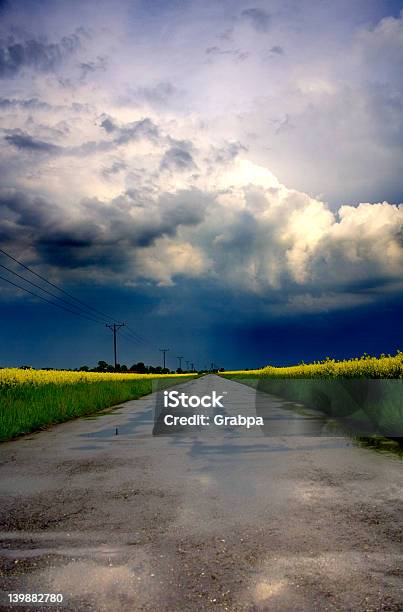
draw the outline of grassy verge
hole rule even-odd
[[[136,399],[153,391],[153,384],[158,378],[159,386],[169,386],[184,382],[193,377],[184,375],[169,375],[163,376],[122,374],[86,374],[71,372],[53,372],[6,370],[0,370],[0,441],[3,441],[81,416],[85,416],[128,400]]]
[[[325,361],[288,367],[277,367],[269,366],[258,370],[223,372],[222,376],[254,387],[258,390],[273,394],[322,412],[330,417],[338,420],[348,427],[352,433],[358,436],[384,436],[403,440],[403,353],[399,352],[394,356],[382,356],[378,358],[366,356],[342,361],[327,359]]]
[[[329,417],[343,423],[355,436],[368,436],[379,435],[394,438],[403,438],[403,380],[381,379],[377,380],[361,379],[281,379],[249,378],[243,379],[238,377],[234,379],[258,390],[284,398],[292,402],[300,403],[309,408],[320,411]]]

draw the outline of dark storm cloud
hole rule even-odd
[[[53,70],[67,57],[76,51],[80,46],[80,37],[78,33],[71,34],[73,35],[63,37],[59,43],[51,43],[49,44],[33,39],[21,42],[12,42],[6,43],[3,40],[0,47],[0,78],[10,78],[16,76],[23,68],[32,68],[39,71],[48,72]]]
[[[47,103],[40,100],[36,98],[23,99],[19,99],[11,98],[13,99],[5,98],[0,98],[0,109],[6,110],[18,108],[26,110],[51,110],[53,107]]]
[[[107,133],[111,133],[118,129],[116,125],[111,119],[107,117],[102,121],[100,125]]]
[[[105,117],[100,124],[105,131],[112,136],[111,140],[92,141],[86,142],[76,147],[65,148],[66,153],[72,155],[85,155],[98,152],[105,152],[113,149],[118,146],[126,144],[133,141],[138,141],[143,139],[155,142],[159,140],[160,136],[160,132],[158,126],[150,119],[146,117],[140,120],[128,123],[120,126],[110,117]]]
[[[165,153],[161,161],[160,166],[160,170],[170,170],[183,171],[195,169],[197,168],[191,153],[192,145],[189,141],[177,141],[173,140],[173,145]]]
[[[110,117],[105,117],[100,125],[109,134],[115,134],[114,142],[117,144],[124,144],[134,140],[144,138],[152,140],[157,140],[160,135],[159,128],[151,119],[147,117],[140,120],[128,123],[120,126]]]
[[[242,11],[241,16],[249,21],[252,26],[256,31],[261,32],[267,32],[270,26],[271,18],[267,12],[262,9],[256,8],[249,8]]]
[[[114,272],[128,260],[127,244],[114,244],[110,241],[99,241],[99,236],[95,233],[98,229],[96,224],[89,223],[66,228],[52,228],[52,232],[42,232],[35,241],[34,248],[42,263],[64,269],[84,269],[95,266],[100,271],[104,268]]]
[[[76,156],[86,155],[98,152],[105,152],[111,150],[120,145],[143,139],[148,139],[154,141],[158,139],[160,135],[158,127],[148,118],[133,122],[120,127],[109,118],[105,118],[101,123],[101,127],[109,134],[114,136],[111,140],[89,141],[74,147],[65,147],[56,145],[36,138],[29,134],[18,129],[14,130],[9,130],[5,138],[7,143],[14,146],[20,150],[57,154],[71,155]]]
[[[52,220],[54,209],[48,201],[40,197],[35,197],[27,196],[24,192],[14,190],[3,190],[0,194],[0,209],[2,214],[0,216],[0,240],[3,242],[18,243],[20,239],[23,241],[30,238],[31,234],[36,232],[38,228],[45,228]]]
[[[148,118],[144,118],[144,119],[130,123],[129,123],[118,129],[118,134],[115,140],[116,144],[123,144],[133,140],[144,138],[152,140],[157,140],[159,136],[159,129],[152,120]]]
[[[29,112],[40,111],[67,111],[71,110],[75,113],[85,113],[89,111],[89,105],[76,102],[73,102],[69,105],[54,105],[35,97],[29,98],[4,98],[0,98],[0,109],[6,111],[10,111],[18,109]]]
[[[229,163],[235,159],[241,152],[245,152],[249,149],[238,141],[234,142],[229,142],[224,146],[219,148],[215,147],[212,147],[212,154],[210,160],[215,164],[225,164]]]
[[[58,153],[64,150],[62,148],[52,144],[35,138],[26,133],[19,130],[14,130],[13,132],[5,136],[5,140],[10,144],[16,147],[21,150],[36,152],[51,153]]]
[[[210,196],[196,189],[190,189],[178,192],[174,195],[170,194],[165,194],[159,199],[160,210],[162,210],[161,218],[165,224],[170,224],[175,228],[180,225],[192,226],[201,223],[205,218],[207,209],[211,201]]]
[[[123,194],[109,202],[100,204],[97,199],[88,199],[81,202],[79,220],[72,220],[67,213],[50,201],[13,190],[4,190],[0,195],[0,241],[6,245],[20,246],[22,250],[29,246],[44,264],[69,269],[95,267],[99,273],[109,273],[133,262],[139,250],[153,245],[157,239],[168,236],[173,238],[181,226],[193,226],[203,221],[210,200],[198,190],[189,190],[173,194],[165,194],[156,201],[148,201],[146,207],[139,192]]]

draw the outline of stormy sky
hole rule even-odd
[[[160,347],[169,347],[168,366],[177,368],[177,354],[201,367],[211,363],[233,368],[372,353],[391,352],[403,347],[401,321],[403,252],[402,135],[403,4],[385,0],[272,0],[247,2],[243,0],[69,1],[9,0],[0,4],[0,247],[55,284],[119,320],[125,321],[143,338],[139,343],[122,336],[119,344],[120,362],[161,362]],[[112,359],[111,335],[104,325],[75,317],[1,281],[2,335],[0,365],[75,367]],[[33,280],[27,271],[2,255],[0,263]],[[37,291],[1,267],[1,276]]]

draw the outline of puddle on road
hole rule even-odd
[[[133,414],[127,417],[126,421],[120,424],[114,425],[109,425],[104,429],[99,430],[79,435],[84,438],[97,438],[99,439],[123,436],[132,436],[137,434],[140,426],[149,425],[153,424],[152,406],[150,406],[140,413]],[[104,415],[98,415],[97,421]]]

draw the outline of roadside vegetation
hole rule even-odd
[[[281,378],[351,378],[382,379],[389,378],[396,379],[403,378],[403,352],[397,351],[396,355],[382,355],[378,357],[372,357],[366,354],[360,357],[343,360],[336,360],[329,357],[322,361],[313,362],[309,364],[301,363],[297,365],[284,367],[277,367],[269,365],[260,369],[250,370],[226,371],[222,373],[223,376],[234,379],[239,378],[258,377],[278,379]]]
[[[287,367],[267,366],[259,370],[230,371],[220,374],[225,377],[249,385],[260,391],[266,392],[320,411],[344,426],[357,437],[364,438],[382,436],[397,439],[400,443],[403,439],[403,353],[399,351],[395,356],[383,355],[377,358],[368,356],[340,361],[328,358],[324,361]]]
[[[184,382],[193,376],[189,374],[150,374],[83,372],[5,368],[0,370],[0,442],[34,431],[45,428],[52,424],[63,422],[78,417],[92,414],[100,410],[150,393],[154,390],[157,380],[159,388]]]

